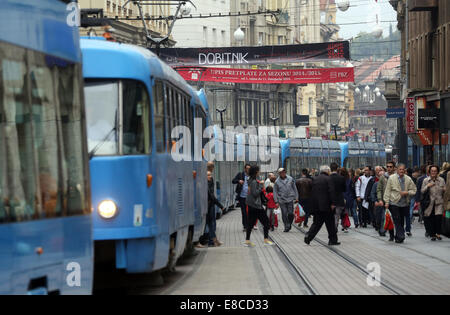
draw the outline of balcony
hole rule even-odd
[[[410,0],[409,3],[409,10],[413,12],[424,11],[431,11],[438,8],[438,0]]]

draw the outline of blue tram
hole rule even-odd
[[[318,170],[321,165],[330,165],[333,161],[342,167],[355,169],[367,165],[385,165],[386,161],[386,150],[383,144],[376,143],[360,142],[353,141],[342,143],[336,141],[307,139],[289,139],[280,141],[281,149],[281,158],[282,164],[294,178],[300,177],[302,168],[313,168]]]
[[[183,253],[203,232],[207,207],[206,163],[202,160],[174,162],[171,154],[173,150],[172,131],[175,126],[184,126],[193,131],[194,119],[200,119],[202,131],[206,126],[207,118],[205,107],[202,103],[202,92],[197,93],[172,69],[161,61],[149,50],[135,46],[94,39],[82,39],[81,44],[83,55],[89,151],[91,171],[92,200],[94,209],[93,216],[96,263],[114,263],[116,269],[124,269],[130,273],[149,272],[167,267],[172,268]]]
[[[0,294],[90,294],[92,290],[93,266],[92,226],[83,91],[78,28],[69,26],[67,22],[66,2],[55,0],[24,1],[14,0],[1,0],[0,5],[0,253]]]

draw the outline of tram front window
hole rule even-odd
[[[137,81],[129,80],[125,80],[118,82],[92,81],[88,81],[85,86],[86,112],[87,120],[88,142],[88,148],[90,157],[97,156],[116,155],[120,154],[131,155],[145,154],[151,152],[151,132],[150,99],[145,85]],[[119,144],[120,138],[122,145],[121,152],[119,152]],[[119,94],[123,97],[119,100]],[[119,111],[120,106],[123,108]]]
[[[119,84],[112,82],[88,82],[85,86],[86,113],[88,141],[88,150],[91,155],[114,155],[118,154],[118,132],[117,128],[118,120],[119,96]]]

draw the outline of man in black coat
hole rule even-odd
[[[346,191],[346,182],[345,178],[341,175],[337,173],[338,169],[338,164],[333,162],[330,166],[331,172],[330,178],[331,178],[334,185],[334,199],[336,202],[335,207],[336,205],[335,214],[335,221],[336,231],[338,230],[338,226],[341,216],[345,210],[345,205],[344,194]]]
[[[246,231],[247,227],[248,218],[247,217],[246,203],[246,199],[248,191],[248,182],[249,176],[248,176],[251,165],[247,164],[246,163],[244,172],[242,172],[238,173],[232,181],[232,184],[237,184],[236,189],[236,200],[238,200],[241,208],[242,216],[242,220],[243,230]]]
[[[328,245],[341,245],[338,241],[335,225],[334,209],[336,204],[334,186],[333,182],[330,176],[331,171],[329,166],[320,166],[320,175],[313,180],[312,193],[312,200],[311,209],[314,215],[313,223],[309,231],[306,235],[304,240],[306,244],[310,244],[320,230],[323,224],[325,223],[328,233],[329,241]]]

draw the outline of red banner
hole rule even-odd
[[[237,83],[270,84],[298,84],[321,83],[354,82],[354,68],[332,68],[310,69],[269,70],[214,68],[175,68],[184,79],[188,81],[220,82]]]
[[[407,98],[406,101],[406,132],[407,134],[411,134],[416,133],[416,107],[415,98]]]

